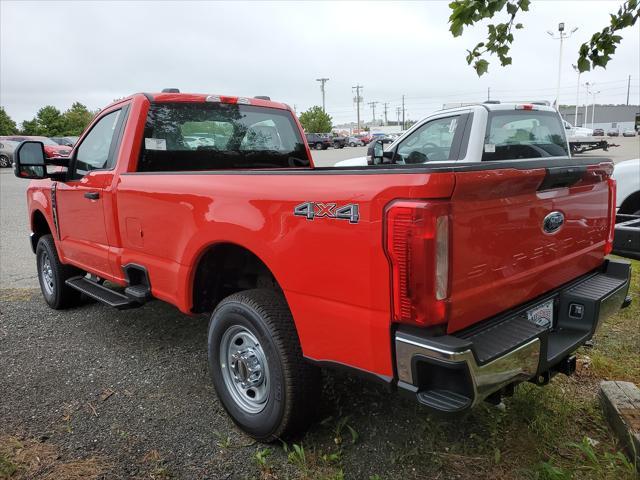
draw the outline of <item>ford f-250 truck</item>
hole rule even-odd
[[[154,298],[171,303],[187,315],[209,312],[208,355],[213,383],[222,405],[243,431],[266,442],[305,428],[318,402],[321,365],[344,366],[408,394],[427,407],[444,412],[460,412],[486,399],[495,401],[523,380],[545,385],[556,372],[572,373],[576,349],[590,339],[603,319],[628,303],[629,264],[605,258],[612,248],[616,201],[611,161],[571,158],[560,117],[551,108],[532,105],[477,105],[440,112],[420,122],[385,150],[374,149],[369,166],[316,168],[295,115],[289,106],[261,98],[171,92],[136,94],[105,107],[81,136],[69,159],[46,159],[40,142],[24,142],[16,149],[16,176],[35,179],[27,190],[32,246],[44,299],[55,310],[75,305],[81,293],[119,309],[137,307]],[[205,132],[216,141],[203,146],[183,141],[191,132]]]

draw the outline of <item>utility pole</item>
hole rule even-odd
[[[402,95],[402,130],[400,131],[404,131],[405,127],[405,95]]]
[[[558,24],[558,31],[559,33],[557,37],[550,31],[546,32],[555,40],[560,39],[559,57],[558,70],[557,89],[555,102],[556,104],[556,110],[559,111],[560,105],[559,101],[560,89],[561,78],[562,62],[562,58],[563,40],[572,36],[578,29],[577,27],[570,32],[565,34],[565,25],[563,21]]]
[[[631,75],[629,75],[628,78],[627,95],[626,99],[626,103],[627,107],[629,105],[630,87]]]
[[[487,87],[487,101],[488,101],[492,100],[490,98],[490,87]]]
[[[399,107],[396,107],[397,121],[397,126],[400,127],[400,119],[401,107],[397,106]]]
[[[573,69],[578,73],[578,80],[577,84],[576,101],[575,109],[574,122],[574,127],[577,127],[578,111],[579,98],[580,84],[580,77],[581,73],[577,66],[576,65],[572,65]]]
[[[324,113],[325,111],[325,83],[331,79],[327,78],[320,78],[315,80],[321,83],[320,87],[322,94],[322,108]]]
[[[297,117],[297,108],[296,104],[293,105],[294,113]]]
[[[352,93],[355,88],[356,96],[354,99],[355,103],[356,101],[357,111],[357,128],[359,134],[360,132],[360,104],[362,100],[362,98],[360,95],[360,90],[364,88],[362,85],[357,84],[356,86],[352,87]]]
[[[384,102],[383,104],[384,110],[384,121],[386,127],[388,124],[387,116],[388,102]]]
[[[368,103],[368,105],[372,108],[373,122],[375,123],[376,118],[375,117],[375,109],[376,105],[380,102],[376,101],[373,101]]]

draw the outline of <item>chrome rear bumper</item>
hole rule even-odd
[[[601,272],[589,274],[513,311],[485,322],[466,331],[438,337],[429,337],[417,328],[400,327],[395,334],[396,371],[399,388],[416,395],[419,402],[439,411],[453,412],[472,407],[507,386],[536,378],[538,383],[544,383],[557,371],[568,373],[566,365],[574,351],[592,337],[601,322],[626,304],[631,269],[627,262],[606,261]],[[550,300],[554,302],[554,325],[552,329],[540,327],[526,320],[526,311],[536,304]],[[576,310],[581,312],[580,318],[576,318]]]

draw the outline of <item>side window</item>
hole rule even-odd
[[[396,153],[404,163],[411,164],[416,164],[434,161],[444,161],[452,159],[452,148],[456,134],[460,129],[460,116],[453,116],[434,120],[426,123],[415,131],[401,143],[397,146]]]
[[[75,168],[76,177],[84,175],[92,170],[101,169],[108,169],[112,167],[116,157],[110,154],[121,115],[122,110],[117,110],[106,115],[97,122],[85,138],[79,147],[76,155]]]

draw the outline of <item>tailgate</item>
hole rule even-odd
[[[451,267],[449,333],[454,332],[530,300],[596,268],[603,262],[610,223],[608,170],[610,163],[586,167],[564,168],[503,169],[456,172],[456,184],[452,199]]]

